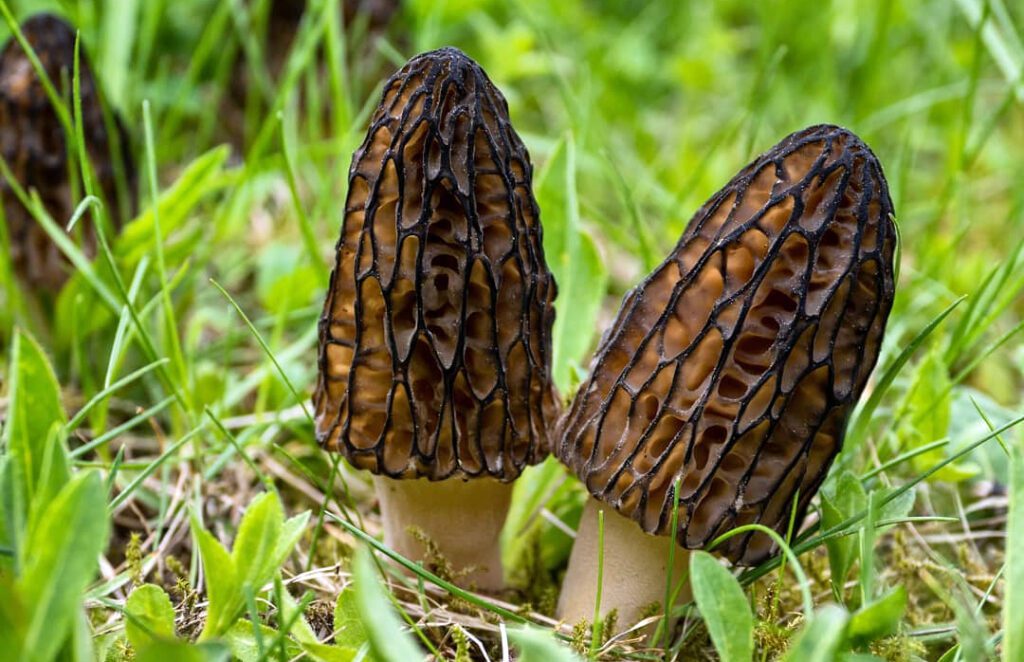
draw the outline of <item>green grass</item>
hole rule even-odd
[[[290,43],[268,35],[269,0],[67,0],[6,2],[15,22],[44,7],[70,17],[108,98],[127,122],[140,175],[140,215],[117,235],[107,232],[91,259],[64,229],[72,219],[49,218],[30,189],[17,192],[74,266],[75,274],[49,307],[11,277],[6,231],[0,232],[0,416],[0,649],[31,659],[267,659],[405,660],[420,653],[443,659],[572,659],[704,659],[715,652],[729,659],[776,659],[1024,659],[1020,581],[1024,574],[1024,443],[1018,425],[1024,415],[1024,149],[1024,8],[1004,0],[865,0],[859,3],[480,0],[407,0],[387,28],[375,33],[363,20],[341,28],[339,0],[314,0]],[[822,121],[845,125],[869,143],[887,170],[902,238],[897,298],[870,391],[851,419],[847,443],[815,505],[816,524],[788,538],[784,557],[732,574],[701,559],[690,570],[698,603],[680,608],[678,626],[658,637],[666,647],[649,650],[578,623],[557,627],[550,615],[583,502],[583,489],[552,461],[528,472],[517,487],[504,548],[519,587],[499,602],[467,593],[419,566],[411,579],[374,536],[381,529],[368,478],[317,449],[307,408],[315,373],[315,329],[342,216],[347,168],[386,77],[411,54],[450,43],[480,61],[508,98],[511,115],[534,160],[549,260],[560,284],[555,370],[560,388],[571,393],[622,294],[666,254],[695,210],[753,156],[793,130]],[[79,160],[81,204],[75,223],[108,227],[92,193],[91,169]],[[60,111],[73,136],[82,110],[72,94]],[[729,598],[730,610],[706,604],[716,592]]]

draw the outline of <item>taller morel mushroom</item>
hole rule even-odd
[[[849,131],[833,126],[815,126],[791,135],[747,166],[696,213],[671,255],[625,298],[614,325],[602,340],[589,372],[562,424],[556,455],[578,475],[591,494],[571,557],[559,607],[560,617],[571,622],[593,617],[597,577],[597,511],[602,508],[619,512],[606,517],[603,613],[618,608],[620,624],[634,623],[649,604],[663,601],[670,542],[650,534],[669,535],[684,549],[702,548],[734,527],[757,522],[784,534],[795,502],[798,526],[841,446],[846,422],[873,369],[894,295],[893,258],[896,236],[891,203],[882,168],[868,147]],[[772,539],[762,533],[746,533],[730,538],[716,549],[738,564],[754,564],[774,552]],[[677,526],[671,529],[676,502]]]
[[[479,66],[459,50],[446,48],[416,56],[388,81],[365,140],[353,157],[343,224],[329,290],[319,328],[319,377],[314,397],[317,438],[326,449],[341,452],[354,466],[374,472],[387,545],[416,560],[425,557],[424,537],[434,542],[456,570],[472,570],[466,581],[488,591],[503,586],[498,539],[511,496],[510,481],[549,452],[549,431],[560,413],[550,369],[555,282],[545,262],[538,209],[531,188],[532,166],[526,149],[510,123],[506,101]]]
[[[71,176],[78,178],[78,155],[70,155],[64,129],[39,76],[19,42],[12,37],[0,54],[0,151],[21,188],[36,190],[47,212],[60,225],[71,218],[78,200],[72,199]],[[115,115],[108,116],[116,135],[112,140],[104,115],[100,91],[91,71],[88,59],[83,50],[79,61],[83,135],[99,194],[103,197],[115,226],[119,226],[124,217],[131,214],[134,171],[126,133]],[[6,217],[14,269],[31,288],[56,291],[67,278],[68,267],[60,251],[17,197],[6,179],[0,177],[0,196]],[[58,16],[39,13],[20,25],[23,35],[38,57],[43,69],[67,106],[71,108],[74,63],[75,31]],[[80,224],[86,253],[94,251],[95,238],[92,224]],[[124,202],[118,197],[117,167],[122,167],[126,189]]]

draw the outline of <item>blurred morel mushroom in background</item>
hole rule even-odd
[[[80,200],[74,199],[72,181],[81,181],[78,156],[70,151],[64,128],[29,57],[15,38],[11,37],[0,55],[0,146],[4,160],[22,189],[37,191],[48,214],[61,226],[68,222]],[[103,198],[109,217],[116,227],[133,214],[135,174],[126,132],[116,115],[105,117],[101,92],[93,75],[85,51],[81,48],[79,65],[83,132],[85,144],[97,186],[96,194]],[[4,210],[15,271],[30,288],[55,291],[65,282],[70,268],[60,251],[15,193],[7,178],[0,178],[0,196]],[[75,31],[59,17],[49,14],[40,14],[27,19],[20,29],[38,58],[44,71],[70,112],[73,94]],[[92,253],[95,248],[94,224],[81,223],[85,253]],[[121,190],[116,183],[120,176],[124,185]]]
[[[795,506],[797,528],[841,447],[847,420],[875,364],[894,294],[893,259],[896,234],[886,181],[877,158],[856,135],[835,126],[815,126],[791,135],[745,168],[695,214],[670,257],[625,298],[612,328],[602,340],[589,372],[562,424],[554,453],[578,475],[594,498],[586,505],[563,588],[558,615],[569,622],[593,617],[597,582],[597,511],[606,508],[603,613],[617,608],[622,625],[634,623],[647,605],[664,600],[670,541],[650,534],[672,536],[683,549],[701,548],[735,527],[757,522],[784,534]],[[754,564],[776,551],[769,536],[750,532],[730,538],[715,549],[739,564]],[[684,576],[685,553],[677,549],[676,582]],[[674,504],[678,504],[676,529],[672,530]]]
[[[498,539],[511,496],[511,483],[526,466],[543,459],[560,409],[550,370],[555,283],[544,258],[538,209],[531,189],[532,167],[526,148],[510,124],[506,100],[476,63],[456,49],[446,48],[416,56],[387,82],[366,138],[352,159],[346,208],[329,290],[320,324],[319,377],[314,397],[317,438],[326,449],[343,453],[354,466],[374,472],[385,530],[385,543],[414,560],[425,557],[424,536],[430,539],[456,570],[472,570],[465,581],[487,591],[502,587]]]

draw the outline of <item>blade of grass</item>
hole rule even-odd
[[[145,365],[106,387],[94,395],[71,419],[65,426],[65,434],[69,434],[84,420],[92,408],[115,392],[128,385],[157,368],[169,360],[165,358]]]
[[[206,422],[202,422],[199,426],[195,428],[171,445],[157,458],[152,462],[137,476],[114,498],[109,503],[108,510],[112,512],[117,510],[147,478],[153,474],[167,459],[175,454],[182,446],[191,441],[205,429]]]

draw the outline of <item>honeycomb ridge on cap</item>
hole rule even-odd
[[[797,493],[797,526],[840,449],[847,419],[875,364],[894,294],[893,257],[896,235],[889,192],[879,161],[859,138],[845,129],[822,124],[792,134],[748,165],[696,213],[670,256],[625,298],[615,321],[603,338],[585,380],[560,425],[555,454],[581,478],[592,494],[637,522],[648,533],[669,534],[676,479],[680,480],[677,540],[682,547],[698,549],[734,527],[757,522],[785,534]],[[774,551],[771,539],[760,532],[731,537],[717,549],[736,562],[757,563]]]
[[[558,420],[559,401],[551,380],[551,342],[556,286],[543,255],[539,211],[532,192],[532,166],[527,150],[510,124],[506,100],[478,65],[459,50],[446,48],[416,56],[387,82],[363,144],[353,155],[344,219],[329,290],[319,328],[319,378],[314,396],[317,438],[325,448],[343,453],[355,466],[388,476],[430,478],[488,476],[507,481],[516,478],[524,467],[543,459],[550,447],[549,432]]]

